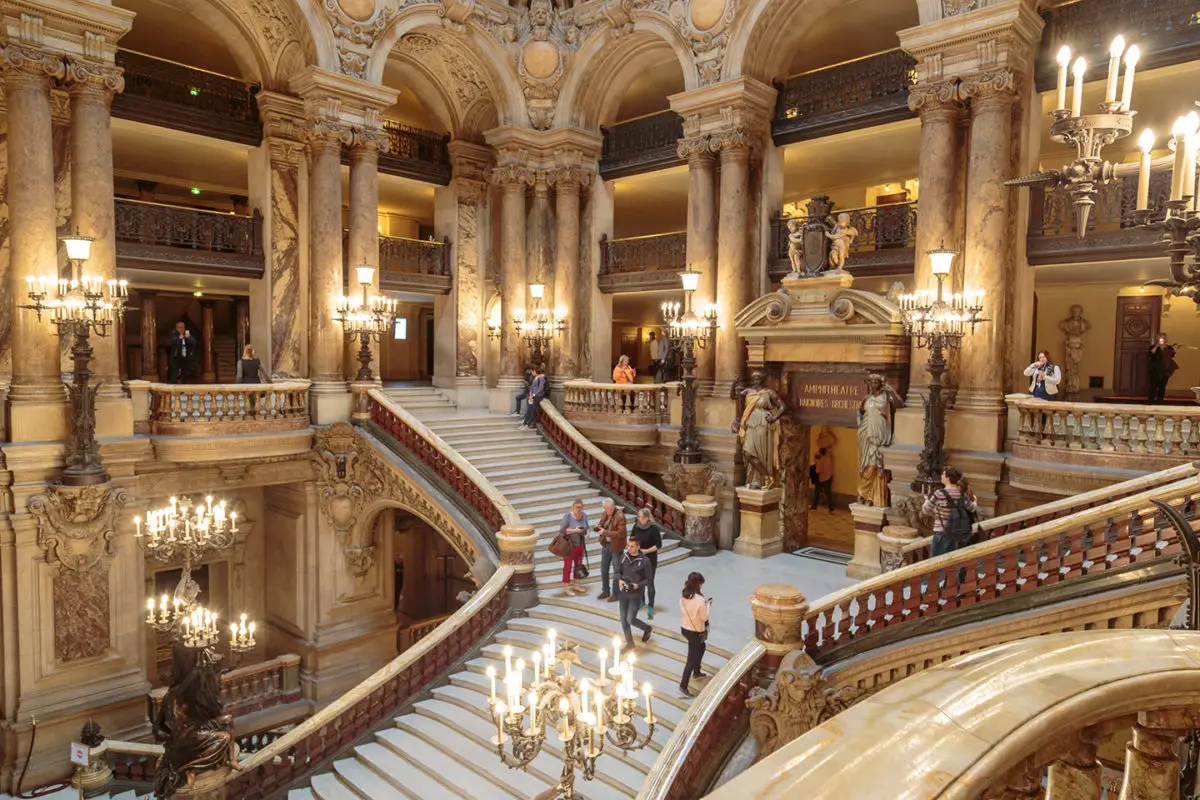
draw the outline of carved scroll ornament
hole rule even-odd
[[[795,650],[785,656],[771,686],[767,690],[755,689],[745,703],[751,709],[750,731],[759,744],[759,759],[764,758],[866,696],[866,690],[856,687],[830,688],[820,669],[809,656],[800,650]]]

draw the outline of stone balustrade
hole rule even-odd
[[[135,380],[127,382],[134,409],[135,431],[163,437],[213,436],[283,432],[307,429],[310,424],[308,404],[308,380],[285,381],[269,384],[180,384],[153,383]]]
[[[593,442],[622,446],[647,446],[656,444],[659,440],[658,425],[669,424],[671,396],[678,384],[624,384],[602,383],[584,380],[571,380],[564,384],[563,415]]]
[[[708,796],[712,800],[807,798],[818,800],[867,797],[1040,798],[1047,800],[1099,800],[1102,796],[1102,765],[1097,752],[1124,753],[1122,800],[1181,797],[1181,741],[1196,727],[1200,709],[1200,632],[1172,630],[1086,630],[1023,638],[935,666],[866,698],[784,745]]]
[[[1017,431],[1011,446],[1014,457],[1051,461],[1057,464],[1130,470],[1153,471],[1171,467],[1200,457],[1200,407],[1046,401],[1020,393],[1006,397],[1009,413],[1009,431]]]
[[[402,653],[430,634],[443,622],[450,617],[450,614],[443,614],[400,627],[397,631],[397,652]]]
[[[293,654],[285,654],[266,661],[250,664],[227,671],[221,675],[221,699],[227,713],[236,718],[278,706],[294,703],[301,700],[301,689],[299,679],[300,656]],[[151,719],[156,718],[166,689],[162,686],[148,694],[148,714]]]

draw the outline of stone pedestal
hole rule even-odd
[[[524,609],[538,604],[538,598],[534,574],[534,560],[538,537],[533,526],[525,525],[504,525],[497,536],[500,553],[500,562],[502,566],[512,566],[515,572],[508,585],[509,605],[511,609]]]
[[[734,552],[746,556],[757,558],[765,558],[783,552],[783,536],[780,524],[779,503],[782,492],[778,489],[753,489],[739,486],[735,491],[737,495],[740,514],[740,534],[734,543]]]
[[[351,397],[351,419],[356,422],[370,420],[370,402],[369,391],[375,387],[375,383],[371,381],[350,383]]]
[[[688,494],[683,501],[685,516],[685,538],[681,544],[695,556],[710,556],[716,554],[716,522],[717,504],[713,496],[702,494]]]
[[[886,523],[886,509],[854,503],[849,506],[855,523],[855,542],[854,555],[846,570],[847,577],[859,580],[881,574],[879,534]]]
[[[904,549],[919,537],[919,531],[911,527],[895,525],[886,525],[877,536],[879,551],[879,563],[881,573],[897,569],[905,564],[906,558]]]
[[[791,651],[803,648],[802,629],[803,618],[808,613],[808,604],[802,592],[794,587],[778,584],[768,584],[758,587],[750,599],[751,610],[755,621],[755,638],[765,647],[766,652],[757,669],[756,676],[761,685],[774,679],[775,673],[784,656]]]
[[[839,270],[832,270],[810,278],[789,275],[782,280],[783,287],[793,298],[792,317],[812,317],[814,322],[827,323],[834,298],[841,290],[851,288],[854,282],[853,274]]]
[[[310,389],[309,399],[310,415],[313,424],[320,425],[327,425],[340,421],[348,421],[351,416],[352,397],[345,382],[319,383],[314,381]]]

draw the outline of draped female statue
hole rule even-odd
[[[904,406],[904,401],[880,374],[871,373],[867,379],[868,389],[867,394],[860,404],[858,415],[858,440],[860,477],[858,494],[860,503],[878,507],[885,507],[889,505],[888,477],[884,468],[882,448],[892,444],[894,411]]]
[[[779,420],[787,409],[778,394],[764,385],[763,373],[756,372],[751,375],[751,385],[739,392],[744,405],[740,417],[732,426],[732,432],[736,433],[742,446],[743,458],[746,468],[746,486],[755,489],[773,489],[778,482],[779,462]]]

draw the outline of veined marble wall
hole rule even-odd
[[[11,380],[12,362],[12,327],[11,323],[12,307],[10,280],[10,226],[8,200],[8,149],[7,116],[0,123],[0,381],[6,384]]]
[[[481,317],[483,305],[478,257],[480,206],[486,192],[486,185],[478,181],[461,179],[456,182],[457,194],[456,202],[455,281],[455,300],[457,308],[457,337],[455,373],[457,377],[479,377],[481,361]]]
[[[270,172],[270,235],[271,349],[271,371],[273,376],[284,378],[303,377],[301,338],[303,330],[302,322],[299,223],[299,144],[287,142],[272,142],[271,147]]]
[[[60,237],[73,233],[71,213],[71,154],[69,125],[62,122],[56,117],[53,127],[53,145],[56,219],[56,236]],[[62,372],[70,372],[73,368],[73,363],[70,357],[70,337],[58,337]],[[71,277],[71,268],[64,249],[56,243],[58,262],[58,276],[63,277]]]

